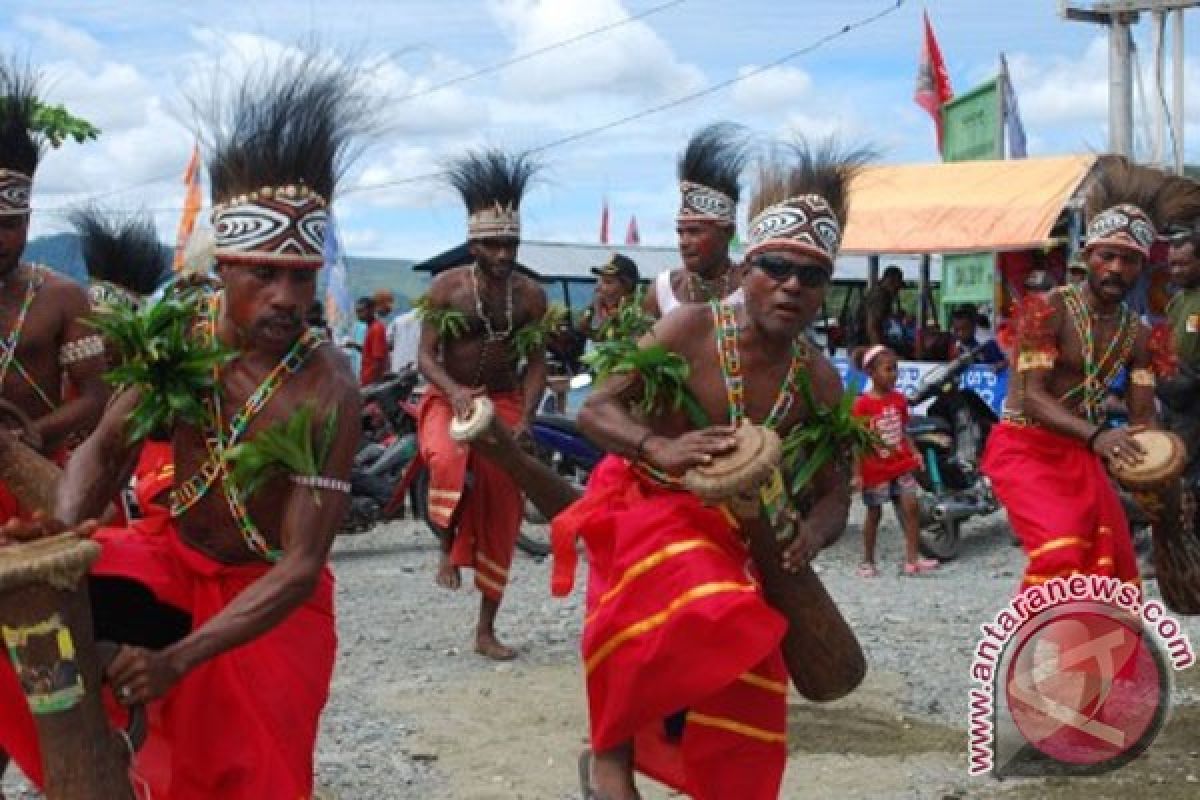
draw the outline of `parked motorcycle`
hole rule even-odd
[[[950,561],[959,554],[961,524],[971,517],[988,515],[999,509],[989,481],[978,469],[988,434],[998,419],[990,407],[973,391],[961,387],[961,379],[979,352],[977,348],[927,372],[908,396],[909,404],[914,407],[933,400],[925,415],[912,417],[906,430],[918,449],[924,468],[916,475],[922,490],[919,500],[921,517],[920,548],[924,555]]]
[[[359,449],[356,453],[351,475],[351,503],[340,533],[357,533],[369,531],[379,522],[399,515],[403,510],[403,496],[400,503],[395,503],[395,490],[407,466],[416,455],[416,436],[415,411],[408,401],[417,382],[416,370],[407,370],[398,375],[388,377],[363,389],[363,434]]]

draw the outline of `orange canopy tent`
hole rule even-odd
[[[851,186],[849,220],[842,244],[843,254],[911,254],[997,252],[1028,249],[1046,245],[1056,220],[1096,164],[1096,155],[1075,155],[1058,157],[907,165],[883,165],[866,168]]]

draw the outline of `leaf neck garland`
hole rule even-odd
[[[227,450],[226,459],[231,466],[230,476],[234,484],[240,488],[244,498],[249,498],[270,478],[280,474],[287,474],[310,477],[320,476],[327,462],[336,433],[337,419],[336,409],[325,417],[325,423],[318,427],[314,419],[317,413],[313,404],[305,403],[291,415],[258,432],[253,438],[235,445]],[[320,498],[315,487],[312,491],[315,504],[320,507]]]
[[[630,340],[635,342],[651,330],[656,320],[643,310],[644,289],[639,288],[633,295],[624,299],[618,306],[616,312],[603,322],[595,332],[592,338],[597,341]]]
[[[468,329],[467,315],[460,310],[432,305],[431,297],[427,294],[418,298],[414,304],[418,319],[433,326],[437,332],[440,339],[455,339],[464,335]]]
[[[797,381],[801,396],[809,412],[807,419],[792,429],[783,441],[783,461],[785,470],[790,476],[790,487],[793,497],[798,496],[822,467],[840,454],[845,461],[855,460],[860,455],[872,451],[882,444],[879,436],[870,428],[869,423],[853,414],[853,404],[861,389],[861,385],[854,381],[843,393],[840,401],[833,408],[816,402],[808,372],[802,370]]]
[[[308,328],[233,416],[226,429],[220,399],[220,365],[213,367],[212,386],[204,400],[209,413],[204,429],[208,458],[198,472],[174,490],[171,497],[171,514],[178,518],[205,496],[219,478],[231,514],[249,550],[272,563],[281,557],[282,551],[271,549],[244,507],[245,493],[232,477],[229,462],[229,451],[235,447],[249,425],[266,406],[288,377],[301,369],[313,353],[328,342],[328,336],[320,329]],[[200,332],[201,340],[217,341],[216,328],[221,293],[212,293]]]

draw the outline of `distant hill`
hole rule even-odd
[[[346,258],[350,297],[354,298],[371,294],[378,289],[389,288],[397,295],[397,309],[406,310],[413,300],[426,290],[431,276],[427,273],[415,273],[412,269],[415,260],[351,256]],[[23,256],[25,260],[41,263],[80,282],[86,282],[87,278],[78,237],[72,233],[60,233],[34,238],[28,242]]]

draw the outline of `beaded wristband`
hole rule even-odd
[[[333,491],[349,494],[351,491],[351,486],[350,482],[317,475],[291,475],[291,481],[295,484],[309,488]]]

